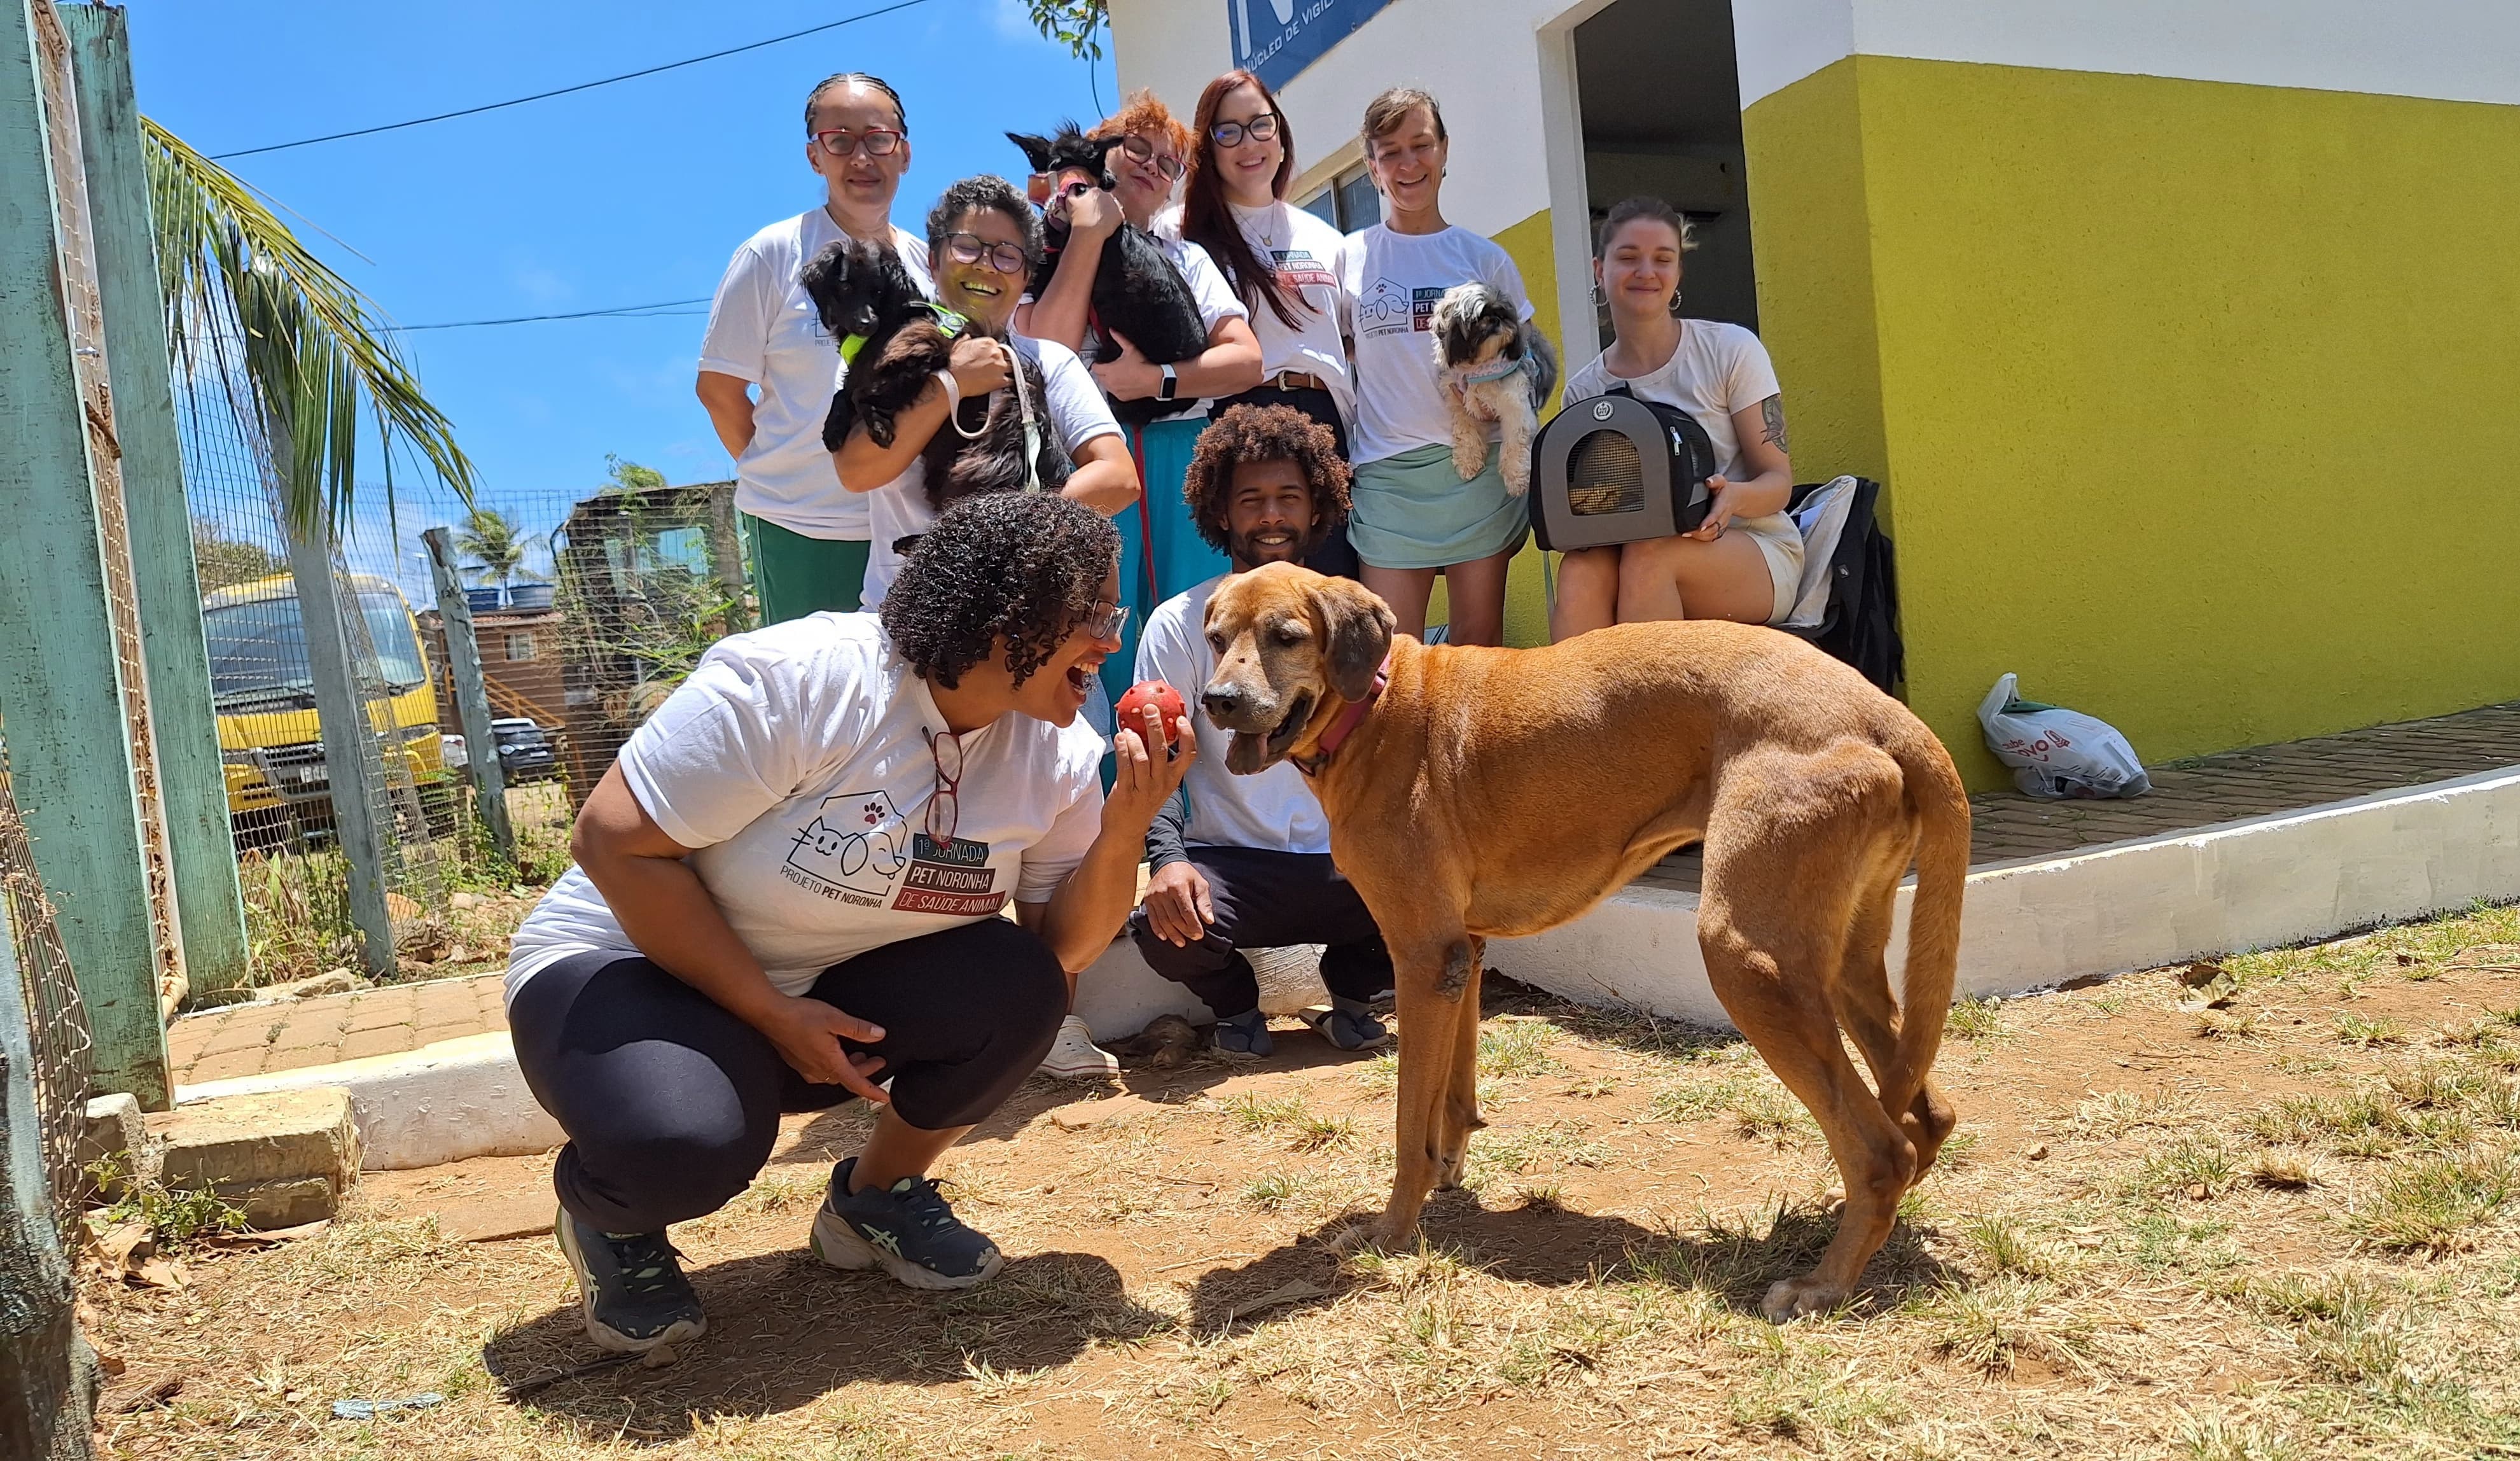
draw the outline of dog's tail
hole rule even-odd
[[[1902,1016],[1891,1072],[1884,1073],[1881,1103],[1891,1113],[1906,1111],[1924,1084],[1936,1055],[1955,988],[1963,894],[1971,853],[1971,817],[1965,790],[1947,751],[1919,724],[1904,746],[1894,750],[1921,834],[1916,854],[1917,882],[1912,905],[1901,1007]]]

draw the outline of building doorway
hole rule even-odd
[[[1758,318],[1732,0],[1617,0],[1574,27],[1573,46],[1590,219],[1586,239],[1615,202],[1638,193],[1661,197],[1690,220],[1698,246],[1686,258],[1682,291],[1686,315],[1758,328]],[[1613,338],[1606,311],[1595,307],[1600,342],[1605,347]]]

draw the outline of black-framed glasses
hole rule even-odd
[[[998,273],[1011,275],[1022,272],[1027,266],[1027,254],[1021,247],[1007,243],[992,243],[970,232],[959,231],[945,235],[943,241],[947,254],[955,262],[968,266],[985,261]]]
[[[829,155],[844,158],[862,150],[868,157],[885,157],[896,153],[906,134],[896,129],[877,127],[854,133],[845,129],[820,130],[812,134],[814,141]]]
[[[930,841],[941,847],[954,842],[959,822],[959,784],[965,768],[960,737],[950,731],[929,733],[928,742],[934,766],[934,784],[924,820],[925,832]]]
[[[1142,163],[1151,162],[1167,181],[1179,180],[1185,169],[1184,161],[1178,157],[1167,153],[1158,154],[1152,142],[1138,134],[1132,133],[1121,138],[1121,148],[1132,160]]]
[[[1278,113],[1272,112],[1252,117],[1246,122],[1227,120],[1214,123],[1209,134],[1218,148],[1237,149],[1246,140],[1264,143],[1274,140],[1279,135],[1280,119]]]
[[[1091,638],[1101,640],[1117,638],[1129,613],[1129,606],[1121,604],[1108,604],[1098,601],[1078,618],[1076,628]]]

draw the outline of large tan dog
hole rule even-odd
[[[1533,935],[1572,919],[1682,845],[1705,844],[1698,934],[1714,989],[1732,1019],[1823,1129],[1848,1196],[1836,1236],[1812,1273],[1772,1286],[1763,1308],[1776,1321],[1839,1305],[1891,1230],[1899,1198],[1926,1170],[1956,1119],[1928,1078],[1953,990],[1969,834],[1969,805],[1948,753],[1907,708],[1815,648],[1766,628],[1712,621],[1634,623],[1534,651],[1423,645],[1394,634],[1391,611],[1359,584],[1281,564],[1233,576],[1210,600],[1205,627],[1219,663],[1201,698],[1208,716],[1232,733],[1228,767],[1247,775],[1286,757],[1306,769],[1330,822],[1332,854],[1374,915],[1395,961],[1402,1037],[1395,1190],[1371,1237],[1387,1243],[1411,1236],[1429,1189],[1457,1183],[1477,1113],[1475,1066],[1483,939]],[[1902,1007],[1884,968],[1895,893],[1912,859],[1918,867]],[[1840,1043],[1841,1027],[1864,1054],[1875,1086],[1868,1090]]]

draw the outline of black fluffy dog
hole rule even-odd
[[[953,342],[973,327],[928,302],[890,247],[845,240],[829,245],[807,264],[800,277],[826,331],[841,343],[850,365],[827,416],[823,434],[826,448],[839,451],[854,424],[862,421],[875,443],[888,448],[894,441],[896,417],[918,399],[937,371],[948,369]],[[1021,373],[1022,400],[1012,388],[962,401],[957,420],[940,427],[922,453],[929,501],[940,511],[958,498],[987,492],[1021,490],[1028,486],[1024,444],[1027,402],[1036,439],[1033,479],[1042,490],[1057,491],[1072,473],[1072,464],[1048,415],[1045,383],[1040,367],[1009,346]]]
[[[1112,335],[1126,338],[1150,363],[1163,364],[1192,359],[1207,347],[1207,333],[1191,287],[1150,235],[1124,221],[1104,243],[1091,295],[1093,346],[1084,352],[1090,365],[1118,357]],[[1051,278],[1071,232],[1066,208],[1075,192],[1087,187],[1110,188],[1114,181],[1105,163],[1109,150],[1119,144],[1091,137],[1069,120],[1052,137],[1007,133],[1024,153],[1035,173],[1050,177],[1053,195],[1044,201],[1046,249],[1029,281],[1037,299]],[[1195,402],[1188,398],[1167,402],[1150,398],[1111,402],[1116,419],[1137,426],[1189,410]]]

